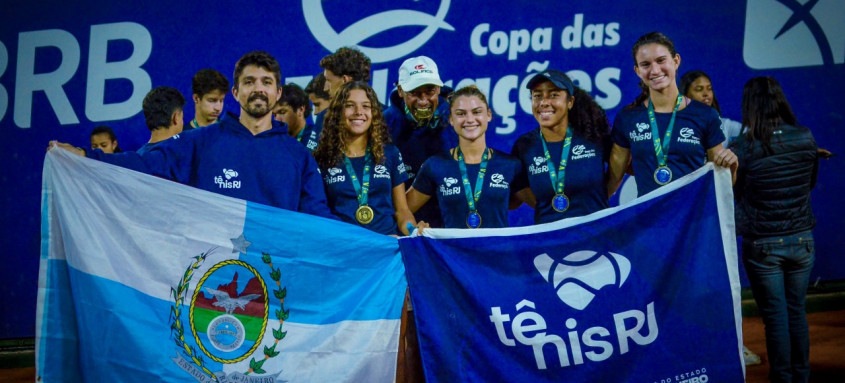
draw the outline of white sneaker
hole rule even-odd
[[[756,365],[761,363],[761,359],[758,355],[754,353],[749,349],[745,346],[743,344],[743,356],[745,365]]]

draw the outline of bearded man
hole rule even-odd
[[[266,52],[252,51],[240,58],[235,66],[232,94],[240,106],[240,116],[228,112],[215,124],[181,133],[165,141],[143,154],[132,152],[106,155],[100,150],[86,151],[64,143],[51,142],[51,146],[57,146],[85,156],[172,180],[208,191],[281,208],[330,218],[334,217],[328,209],[323,184],[314,159],[307,150],[288,134],[286,125],[273,120],[272,110],[282,94],[280,65],[276,59]]]

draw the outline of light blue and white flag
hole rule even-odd
[[[36,373],[41,382],[276,382],[382,382],[394,380],[399,334],[399,321],[406,284],[396,239],[339,222],[259,205],[207,192],[53,149],[48,152],[44,165],[42,199],[42,248],[39,283],[36,347]]]
[[[400,239],[415,314],[426,378],[432,382],[619,382],[694,383],[743,381],[741,318],[730,171],[709,165],[626,205],[580,217],[526,228],[470,230],[426,230],[425,236]]]

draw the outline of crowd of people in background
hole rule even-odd
[[[482,91],[472,85],[454,90],[444,85],[435,61],[425,56],[407,58],[398,69],[399,79],[386,107],[381,104],[370,85],[370,59],[356,48],[343,47],[319,60],[320,71],[304,89],[294,84],[282,85],[279,62],[266,52],[248,52],[235,64],[232,89],[224,74],[210,68],[198,71],[192,81],[195,117],[185,126],[183,112],[185,100],[174,87],[156,87],[145,98],[142,106],[151,140],[136,151],[122,151],[112,129],[102,126],[92,130],[90,150],[57,144],[76,153],[222,194],[347,222],[386,235],[407,235],[415,229],[508,227],[508,212],[524,203],[534,209],[534,223],[541,224],[604,210],[626,174],[634,175],[640,197],[711,163],[730,169],[735,182],[737,231],[742,237],[743,260],[764,320],[772,381],[807,381],[809,344],[803,304],[814,257],[812,230],[815,224],[809,198],[816,176],[819,152],[810,130],[799,125],[777,81],[769,77],[752,78],[744,87],[741,122],[722,117],[710,77],[704,71],[689,71],[677,81],[681,58],[670,38],[656,31],[640,37],[632,48],[633,67],[643,92],[619,112],[611,125],[601,107],[562,71],[549,68],[526,82],[537,127],[520,136],[512,148],[493,148],[487,144],[486,131],[494,113]],[[398,381],[412,381],[421,375],[412,316],[403,313]],[[240,108],[240,114],[224,113],[223,103],[230,93]],[[236,177],[222,177],[224,168],[236,171]],[[747,351],[746,363],[761,362]]]

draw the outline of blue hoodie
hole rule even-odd
[[[390,96],[391,106],[384,111],[384,119],[389,131],[393,143],[399,150],[402,156],[401,160],[405,163],[408,178],[406,182],[406,190],[411,187],[416,176],[423,164],[428,158],[438,154],[448,154],[450,149],[457,146],[458,142],[457,136],[449,122],[450,107],[446,98],[452,92],[451,88],[441,86],[441,93],[434,118],[430,121],[428,126],[418,127],[416,122],[406,113],[404,100],[398,95],[398,90],[394,90]],[[437,202],[432,199],[414,214],[417,220],[425,221],[433,227],[443,227],[443,222]]]
[[[219,122],[203,128],[187,131],[162,142],[144,154],[130,152],[114,155],[107,155],[98,150],[88,152],[88,157],[172,180],[201,189],[233,197],[289,210],[336,219],[327,207],[322,181],[315,161],[306,148],[288,135],[286,126],[275,122],[270,130],[254,135],[240,123],[237,116],[227,113]]]

